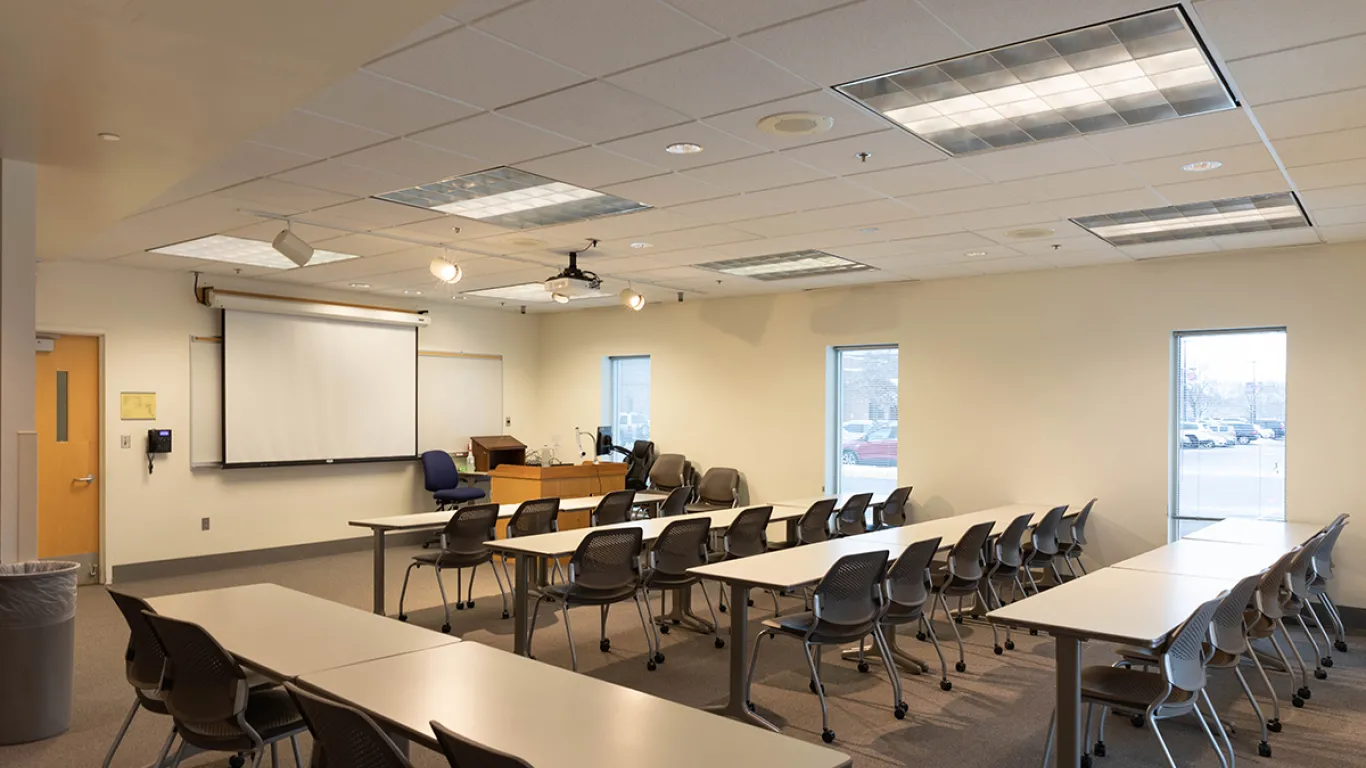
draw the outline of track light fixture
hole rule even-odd
[[[292,232],[289,221],[287,219],[287,227],[278,234],[272,241],[272,247],[300,267],[307,265],[314,253],[313,247]]]
[[[619,296],[623,305],[635,311],[640,311],[645,304],[645,298],[639,293],[628,287],[620,292]]]
[[[432,275],[446,283],[451,284],[459,282],[463,276],[463,270],[456,264],[445,258],[437,258],[430,261],[429,270]]]

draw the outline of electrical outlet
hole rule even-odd
[[[505,420],[505,426],[510,427],[511,425],[511,421],[510,417],[506,417]]]
[[[210,531],[210,517],[205,517],[201,519],[201,531]]]
[[[126,434],[122,435],[121,434],[120,443],[122,449],[127,449],[131,448],[131,435]]]

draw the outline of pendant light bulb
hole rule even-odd
[[[463,270],[456,264],[444,258],[437,258],[432,260],[429,266],[429,270],[432,275],[446,283],[451,284],[458,283],[463,276]]]
[[[645,299],[642,295],[630,288],[627,288],[620,292],[619,296],[623,305],[635,311],[640,311],[645,304]]]

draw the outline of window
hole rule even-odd
[[[603,425],[611,425],[613,432],[613,444],[630,449],[635,440],[650,440],[650,356],[624,356],[606,358],[604,368]]]
[[[1261,330],[1177,333],[1175,338],[1174,395],[1172,537],[1181,537],[1215,521],[1230,517],[1285,519],[1286,332],[1283,328]]]
[[[898,348],[894,346],[840,347],[834,349],[831,366],[832,420],[831,464],[834,493],[885,492],[897,486],[898,443]]]

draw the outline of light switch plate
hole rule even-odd
[[[127,449],[131,448],[131,435],[123,434],[125,435],[121,435],[120,444],[122,449]]]
[[[201,531],[210,531],[210,517],[205,517],[201,519]]]

